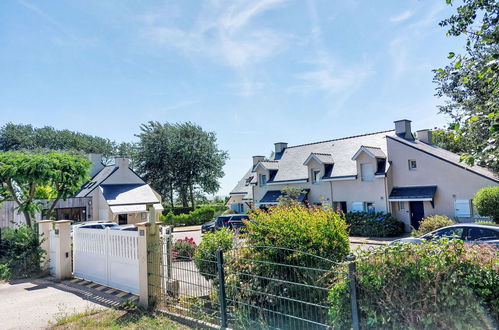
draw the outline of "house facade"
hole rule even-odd
[[[298,199],[312,205],[327,205],[344,212],[356,211],[377,212],[389,212],[405,223],[407,231],[413,226],[417,228],[422,217],[437,214],[445,215],[460,222],[470,222],[477,216],[473,211],[472,199],[476,191],[482,187],[499,185],[499,178],[487,169],[477,166],[467,166],[459,161],[459,156],[434,146],[431,140],[431,131],[427,130],[418,131],[416,136],[411,132],[411,120],[400,120],[395,122],[395,129],[391,130],[294,146],[289,146],[283,142],[275,143],[275,157],[269,160],[259,156],[253,157],[253,166],[233,190],[228,204],[240,203],[239,195],[251,199],[250,207],[265,207],[276,204],[285,187],[293,187],[301,189],[302,193]]]
[[[92,167],[90,172],[91,180],[84,184],[75,197],[80,198],[91,198],[92,208],[92,213],[88,215],[87,220],[110,220],[119,224],[131,224],[146,221],[147,217],[147,210],[148,206],[152,206],[155,210],[157,220],[163,208],[161,202],[161,196],[155,191],[134,172],[129,166],[129,159],[122,157],[116,157],[114,165],[105,166],[102,162],[102,155],[98,154],[90,154],[89,158],[92,163]]]

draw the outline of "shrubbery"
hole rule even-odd
[[[161,220],[167,225],[172,225],[176,226],[181,225],[197,225],[202,224],[211,220],[214,218],[215,212],[214,208],[209,206],[207,207],[199,208],[193,211],[188,214],[184,214],[174,215],[174,213],[170,211],[168,214],[159,216]]]
[[[233,239],[233,232],[228,228],[225,227],[213,232],[209,232],[205,234],[199,246],[194,253],[194,258],[195,264],[201,275],[205,277],[208,280],[215,278],[217,275],[216,253],[219,248],[223,251],[227,251],[233,248],[234,244]]]
[[[499,185],[494,187],[486,187],[481,189],[475,194],[474,198],[473,203],[479,215],[484,216],[490,217],[494,221],[499,224]]]
[[[349,226],[350,235],[353,236],[378,237],[382,237],[397,236],[404,232],[404,225],[389,213],[386,214],[381,212],[374,213],[360,212],[350,212],[345,214],[346,221]]]
[[[25,225],[15,228],[3,229],[0,244],[0,279],[26,277],[40,273],[40,262],[44,256],[44,252],[40,246],[38,232],[32,227]]]
[[[441,240],[441,242],[415,245],[411,244],[384,247],[372,252],[362,252],[358,259],[357,266],[358,300],[361,317],[361,328],[392,329],[480,329],[493,328],[486,316],[486,310],[497,321],[499,317],[499,262],[496,248],[486,244],[480,245],[468,244],[458,240]],[[351,328],[351,319],[348,281],[343,277],[332,288],[329,295],[331,323],[339,328]]]
[[[420,226],[418,230],[413,230],[411,234],[414,236],[420,236],[440,228],[451,225],[455,224],[455,222],[446,216],[438,215],[434,215],[423,218],[421,222],[420,221]]]
[[[193,238],[186,237],[183,239],[179,239],[175,241],[172,247],[172,250],[174,254],[178,257],[186,260],[193,257],[195,251],[197,247],[196,243],[195,243]]]

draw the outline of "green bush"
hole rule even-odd
[[[217,275],[217,264],[216,253],[219,248],[223,251],[227,251],[232,249],[234,245],[233,240],[233,232],[228,228],[225,227],[213,232],[209,232],[204,235],[202,240],[198,247],[194,253],[194,262],[200,273],[203,276],[208,280],[215,278]]]
[[[192,258],[197,247],[196,243],[195,243],[193,238],[185,237],[184,239],[180,239],[176,240],[172,247],[172,250],[176,256],[183,259],[187,259]]]
[[[494,221],[499,224],[499,185],[494,187],[488,187],[482,188],[475,194],[474,198],[473,203],[479,215],[484,216],[490,217]]]
[[[210,207],[204,207],[196,209],[188,214],[182,214],[176,215],[171,211],[164,215],[160,215],[160,220],[167,225],[172,225],[176,226],[183,225],[187,226],[192,225],[197,225],[202,224],[211,220],[214,218],[215,212],[214,208]]]
[[[422,219],[420,226],[418,230],[413,230],[411,234],[414,236],[420,236],[440,228],[451,225],[455,224],[455,222],[447,217],[448,216],[436,215],[432,215],[434,216],[429,216]]]
[[[345,214],[346,221],[349,226],[350,235],[353,236],[376,237],[382,237],[397,236],[404,232],[404,225],[389,213],[386,214],[381,212],[374,213],[360,212],[350,212]]]
[[[310,284],[316,287],[326,287],[329,280],[327,275],[332,266],[345,259],[349,251],[349,242],[346,223],[342,216],[331,210],[316,207],[308,208],[300,204],[292,202],[288,204],[280,204],[265,211],[257,210],[251,213],[252,221],[247,222],[247,232],[244,246],[234,251],[227,257],[226,288],[228,297],[233,300],[275,311],[276,315],[285,314],[293,314],[296,305],[285,299],[275,299],[271,297],[286,297],[291,299],[306,300],[320,305],[326,302],[328,292],[314,288],[305,288],[301,285],[286,284],[280,281]],[[257,319],[258,310],[239,304],[233,310],[242,320]],[[320,322],[316,306],[301,305],[302,315],[312,315]],[[269,327],[278,327],[280,321],[278,316],[269,321],[277,322]]]
[[[487,317],[487,313],[497,321],[499,317],[499,262],[496,248],[486,244],[478,245],[464,243],[458,240],[443,240],[437,243],[396,245],[383,247],[373,251],[361,252],[357,261],[358,301],[362,328],[391,329],[493,329]],[[351,325],[351,318],[349,294],[349,284],[346,277],[342,277],[333,286],[329,294],[330,312],[330,321],[335,327],[349,329]]]
[[[3,229],[0,244],[0,279],[27,277],[36,274],[40,274],[40,262],[44,256],[44,252],[40,245],[38,232],[35,228],[25,225],[15,228]]]

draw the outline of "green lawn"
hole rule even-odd
[[[187,327],[176,323],[159,313],[147,313],[136,310],[132,311],[109,309],[107,310],[89,310],[82,313],[69,315],[59,318],[55,324],[50,329],[190,329]]]

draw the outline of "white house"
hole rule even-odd
[[[88,215],[87,220],[111,220],[120,224],[131,224],[147,220],[147,214],[146,209],[147,205],[152,205],[156,211],[157,219],[163,209],[161,202],[161,196],[146,183],[129,166],[129,158],[116,157],[114,165],[105,166],[102,162],[102,155],[98,154],[90,154],[89,158],[92,163],[91,173],[91,180],[84,184],[75,197],[92,197],[92,214]]]
[[[400,120],[395,122],[395,130],[385,131],[293,146],[289,146],[283,142],[275,143],[275,155],[273,159],[267,160],[260,156],[253,157],[253,165],[233,190],[229,202],[233,208],[242,203],[244,210],[251,206],[262,207],[275,204],[284,187],[291,186],[303,189],[299,199],[315,205],[327,204],[344,211],[390,212],[406,224],[406,230],[412,226],[417,228],[421,219],[426,216],[436,214],[446,215],[458,221],[472,221],[475,216],[472,205],[472,199],[476,191],[482,187],[499,185],[499,178],[492,172],[480,166],[468,166],[459,161],[460,156],[432,145],[430,130],[418,130],[416,139],[411,130],[411,120]]]

